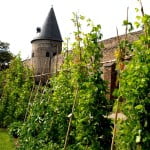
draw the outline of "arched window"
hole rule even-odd
[[[32,57],[34,57],[34,53],[32,53]]]
[[[48,51],[47,53],[46,51],[46,57],[49,57],[50,56]]]

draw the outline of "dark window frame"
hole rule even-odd
[[[46,52],[46,57],[50,57],[50,53],[48,52]]]
[[[53,55],[54,56],[58,53],[54,52]]]

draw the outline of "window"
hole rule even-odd
[[[34,57],[34,53],[32,53],[32,57]]]
[[[53,56],[57,55],[56,54],[56,53],[57,52],[53,53]]]
[[[49,57],[50,56],[48,51],[47,53],[46,51],[46,57]]]

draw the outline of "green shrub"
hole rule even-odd
[[[0,90],[2,86],[2,89],[0,95],[1,96],[0,99],[0,126],[2,127],[6,127],[10,125],[12,123],[16,121],[23,121],[25,116],[27,106],[31,91],[32,85],[33,87],[33,82],[31,78],[30,77],[32,74],[31,70],[25,66],[24,66],[20,56],[17,56],[16,58],[11,61],[9,68],[2,72],[1,71],[0,84]]]
[[[14,138],[18,138],[20,134],[21,127],[23,123],[24,122],[19,122],[21,121],[17,122],[13,122],[12,125],[11,123],[8,129],[9,130],[9,134],[13,136]]]

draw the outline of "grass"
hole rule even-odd
[[[6,129],[1,129],[0,127],[0,150],[15,150],[14,140],[13,139],[8,133]]]

